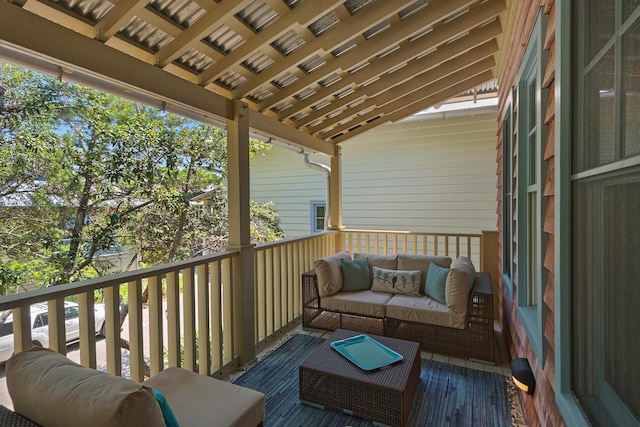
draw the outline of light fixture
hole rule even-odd
[[[535,379],[532,370],[528,361],[526,358],[515,358],[511,363],[512,378],[516,386],[527,394],[532,395],[534,391],[535,387]]]

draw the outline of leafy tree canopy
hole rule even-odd
[[[24,285],[39,286],[64,283],[109,273],[110,265],[102,261],[101,254],[122,246],[133,249],[131,261],[138,259],[148,266],[221,250],[227,242],[227,218],[225,180],[227,167],[226,132],[214,126],[197,122],[94,90],[7,64],[2,62],[0,78],[0,210],[5,220],[0,223],[0,289]],[[261,205],[251,202],[252,234],[254,241],[272,241],[283,237],[273,204]],[[250,156],[270,148],[268,143],[251,139]],[[206,192],[207,197],[193,198]]]

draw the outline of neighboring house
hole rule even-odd
[[[347,228],[446,233],[479,233],[484,230],[495,230],[497,219],[495,205],[495,128],[496,116],[495,112],[483,112],[473,115],[474,111],[427,114],[416,116],[409,121],[381,126],[342,144],[343,223]],[[251,198],[260,202],[273,201],[281,220],[281,226],[287,237],[303,236],[317,231],[322,222],[327,195],[327,178],[324,172],[306,167],[302,153],[276,145],[272,150],[253,159],[251,166]],[[312,155],[311,159],[328,165],[328,156]]]
[[[638,286],[640,242],[638,214],[640,207],[640,92],[640,9],[637,2],[568,2],[516,2],[504,54],[507,59],[500,75],[500,104],[497,151],[498,190],[501,242],[501,319],[512,357],[527,357],[532,367],[537,383],[534,396],[521,395],[528,425],[571,425],[634,426],[640,423],[640,345],[635,328],[640,324],[640,290]]]

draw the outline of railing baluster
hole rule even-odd
[[[79,325],[80,361],[83,366],[92,368],[96,368],[96,348],[94,298],[94,291],[92,290],[78,294],[79,314]]]
[[[49,340],[49,348],[61,354],[66,355],[67,353],[65,327],[64,304],[64,299],[61,297],[48,301],[48,318]]]
[[[273,270],[273,251],[269,249],[265,251],[266,259],[265,265],[266,287],[266,300],[267,302],[266,307],[267,311],[266,316],[266,334],[267,336],[274,332],[274,315],[275,317],[274,308],[274,293]]]
[[[212,351],[212,368],[216,370],[221,369],[223,365],[222,346],[222,318],[223,314],[222,307],[222,288],[221,265],[220,261],[216,261],[210,264],[210,284],[211,290],[210,294],[211,302],[211,306],[214,311],[211,314],[211,331],[212,339],[211,343]]]
[[[128,282],[128,310],[129,332],[129,349],[130,371],[131,379],[135,381],[142,381],[144,378],[144,365],[143,342],[143,321],[142,298],[142,280],[140,279]]]
[[[258,310],[257,315],[258,324],[257,329],[259,339],[264,339],[268,335],[267,330],[267,308],[266,285],[266,274],[265,257],[266,251],[257,252],[257,264],[254,268],[258,275],[257,278],[257,298],[256,298]]]
[[[196,344],[195,339],[196,330],[195,325],[195,314],[194,269],[190,267],[182,270],[183,284],[183,323],[184,335],[183,339],[184,355],[183,366],[188,370],[195,371],[195,360],[196,356],[195,349]]]
[[[232,270],[232,259],[224,259],[222,263],[222,310],[223,314],[222,321],[223,339],[222,337],[223,359],[224,363],[229,363],[233,362],[235,352],[234,345],[234,339],[233,330],[234,332],[233,317]]]
[[[15,353],[19,352],[26,351],[32,348],[31,328],[30,305],[24,305],[13,308],[13,319],[14,347]]]
[[[180,309],[179,280],[175,271],[167,273],[166,280],[167,326],[167,341],[168,363],[168,367],[180,367],[182,364],[181,360],[180,326]]]
[[[210,349],[211,333],[209,327],[209,311],[210,313],[209,298],[208,277],[209,275],[208,264],[202,264],[197,266],[197,291],[198,311],[198,353],[199,373],[203,375],[210,375],[211,363]]]
[[[113,375],[122,376],[121,346],[120,342],[120,302],[119,283],[105,288],[104,289],[105,319],[105,335],[107,363],[107,372]]]
[[[161,278],[155,275],[148,278],[148,296],[149,318],[150,363],[150,371],[151,377],[163,370],[164,366],[163,359],[163,343],[162,330],[163,320]]]

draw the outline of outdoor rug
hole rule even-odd
[[[512,426],[506,379],[500,375],[423,359],[421,363],[420,380],[407,425],[413,426]],[[337,411],[317,409],[299,402],[298,385],[298,366],[310,353],[325,340],[304,334],[297,334],[234,381],[235,384],[258,390],[266,395],[266,412],[264,427],[299,426],[371,426],[372,422]]]

